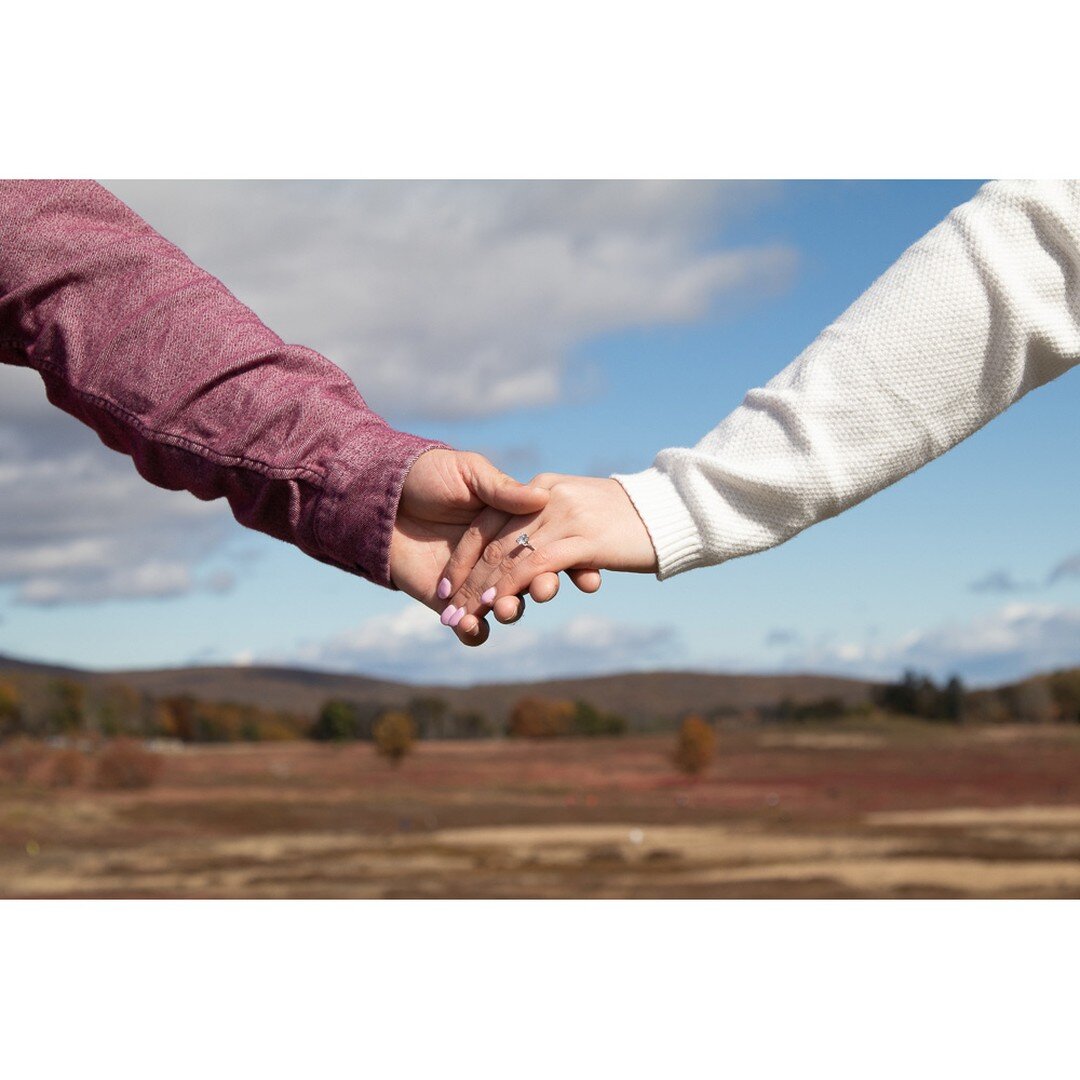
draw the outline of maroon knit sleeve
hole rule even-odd
[[[239,523],[294,544],[311,556],[389,587],[390,540],[402,484],[414,460],[426,450],[443,444],[396,431],[369,409],[347,374],[313,350],[285,344],[223,286],[100,185],[89,181],[1,181],[0,186],[0,359],[36,369],[42,375],[50,401],[92,427],[107,446],[131,456],[140,474],[159,487],[188,490],[201,499],[226,498]]]

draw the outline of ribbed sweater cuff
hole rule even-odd
[[[658,579],[663,580],[685,571],[709,564],[700,532],[670,477],[654,467],[635,474],[613,476],[624,488],[647,529],[658,559]]]

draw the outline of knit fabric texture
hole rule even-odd
[[[50,401],[92,427],[107,446],[131,456],[140,474],[159,487],[187,490],[201,499],[226,498],[239,523],[292,543],[312,557],[390,587],[390,542],[402,486],[417,455],[444,444],[395,431],[369,408],[345,372],[311,349],[285,344],[227,290],[100,185],[87,181],[4,181],[0,183],[0,360],[37,369],[43,378]]]
[[[645,523],[657,552],[660,579],[773,547],[815,523],[835,515],[907,475],[969,436],[1028,392],[1060,375],[1080,359],[1080,188],[1077,181],[1004,181],[987,184],[911,248],[787,368],[745,397],[743,403],[693,447],[661,450],[651,468],[636,474],[617,476]]]

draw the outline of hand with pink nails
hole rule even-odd
[[[394,584],[404,592],[440,613],[442,624],[451,628],[465,645],[481,645],[489,635],[489,627],[484,617],[468,616],[464,606],[448,602],[452,589],[443,572],[455,550],[471,533],[479,514],[492,513],[507,521],[513,515],[534,514],[543,509],[550,495],[541,485],[524,486],[503,473],[480,454],[432,448],[420,456],[411,467],[401,493],[391,541],[389,573]],[[547,600],[559,590],[557,573],[538,576],[534,595]],[[585,583],[595,585],[587,592],[599,587],[599,575],[594,573]]]
[[[457,544],[440,584],[440,595],[448,599],[443,620],[465,635],[483,625],[490,610],[500,622],[512,622],[521,616],[525,591],[540,603],[552,598],[558,590],[558,573],[565,570],[581,591],[594,592],[600,587],[600,569],[647,573],[657,571],[657,557],[648,533],[624,488],[614,479],[543,474],[533,480],[531,487],[546,490],[550,495],[544,508],[515,516],[490,506],[479,514]],[[529,547],[517,542],[522,533],[528,535]]]

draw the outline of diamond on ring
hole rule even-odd
[[[529,540],[529,536],[526,532],[522,532],[516,539],[516,543],[521,546],[534,550]]]

